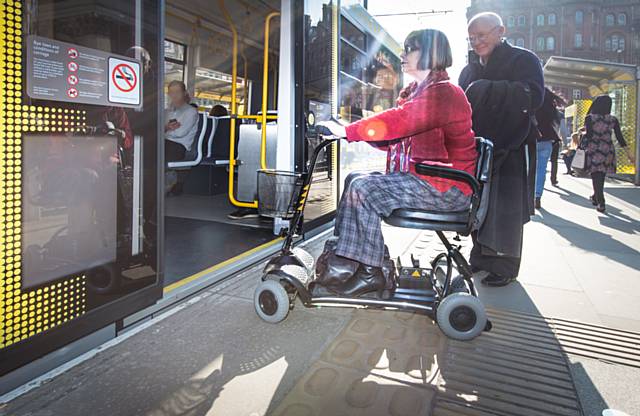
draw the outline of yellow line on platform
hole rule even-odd
[[[249,250],[229,259],[178,281],[164,288],[163,293],[167,294],[176,289],[196,280],[201,277],[234,263],[250,255],[274,245],[283,240],[282,236]]]

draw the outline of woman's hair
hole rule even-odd
[[[209,115],[214,117],[218,117],[227,116],[228,114],[227,108],[219,104],[216,105],[214,105],[210,111]]]
[[[168,85],[168,90],[172,87],[177,86],[183,91],[184,97],[184,101],[188,104],[191,100],[190,96],[186,89],[186,85],[182,81],[176,80],[172,80]]]
[[[607,95],[600,95],[595,98],[590,107],[587,114],[592,114],[607,115],[611,113],[612,101],[611,97]]]
[[[438,30],[432,29],[424,29],[411,32],[407,37],[404,44],[410,46],[420,49],[420,57],[418,61],[418,70],[444,70],[452,65],[452,53],[448,39],[444,33]]]

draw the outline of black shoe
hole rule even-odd
[[[481,283],[491,287],[498,287],[505,286],[516,280],[516,278],[506,277],[497,275],[493,273],[491,273],[483,279]]]
[[[228,218],[234,220],[244,219],[251,218],[258,218],[259,216],[258,210],[254,208],[239,208],[239,209],[227,215]]]
[[[596,208],[597,211],[601,213],[607,212],[606,211],[605,205],[604,203],[602,204],[598,204]]]
[[[372,292],[377,292],[378,298],[387,299],[391,297],[391,292],[385,289],[386,281],[383,274],[382,269],[378,267],[368,266],[361,264],[356,274],[349,279],[345,284],[335,289],[340,297],[357,297]]]
[[[557,187],[559,187],[559,182],[557,181],[552,181],[552,186]]]
[[[536,197],[535,200],[535,208],[537,209],[541,209],[541,199],[540,197]]]
[[[597,199],[596,201],[595,195],[591,195],[590,198],[590,202],[591,200],[592,205],[597,206],[598,204]]]

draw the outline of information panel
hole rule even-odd
[[[38,99],[108,106],[114,106],[138,108],[141,104],[142,88],[141,65],[138,61],[127,57],[46,38],[30,35],[27,39],[27,93],[31,98]]]

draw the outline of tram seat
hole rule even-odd
[[[450,179],[467,183],[472,189],[471,203],[469,208],[463,211],[447,212],[407,209],[395,209],[389,217],[383,219],[389,225],[405,228],[439,231],[449,231],[456,232],[462,235],[468,235],[482,226],[488,208],[493,157],[493,145],[490,140],[478,137],[476,143],[478,154],[476,173],[475,177],[467,172],[446,167],[423,164],[416,164],[416,172],[422,175]]]
[[[171,169],[183,169],[197,166],[203,159],[206,151],[205,149],[207,141],[204,139],[212,134],[215,128],[215,120],[210,120],[214,117],[209,117],[205,112],[198,112],[198,124],[192,147],[185,155],[184,159],[180,161],[173,161],[168,163],[168,167]]]
[[[231,118],[229,116],[215,117],[217,125],[214,133],[208,143],[206,156],[202,162],[203,165],[216,166],[224,166],[229,165],[229,149],[230,122]],[[236,130],[236,150],[237,148],[237,141],[238,127]]]

